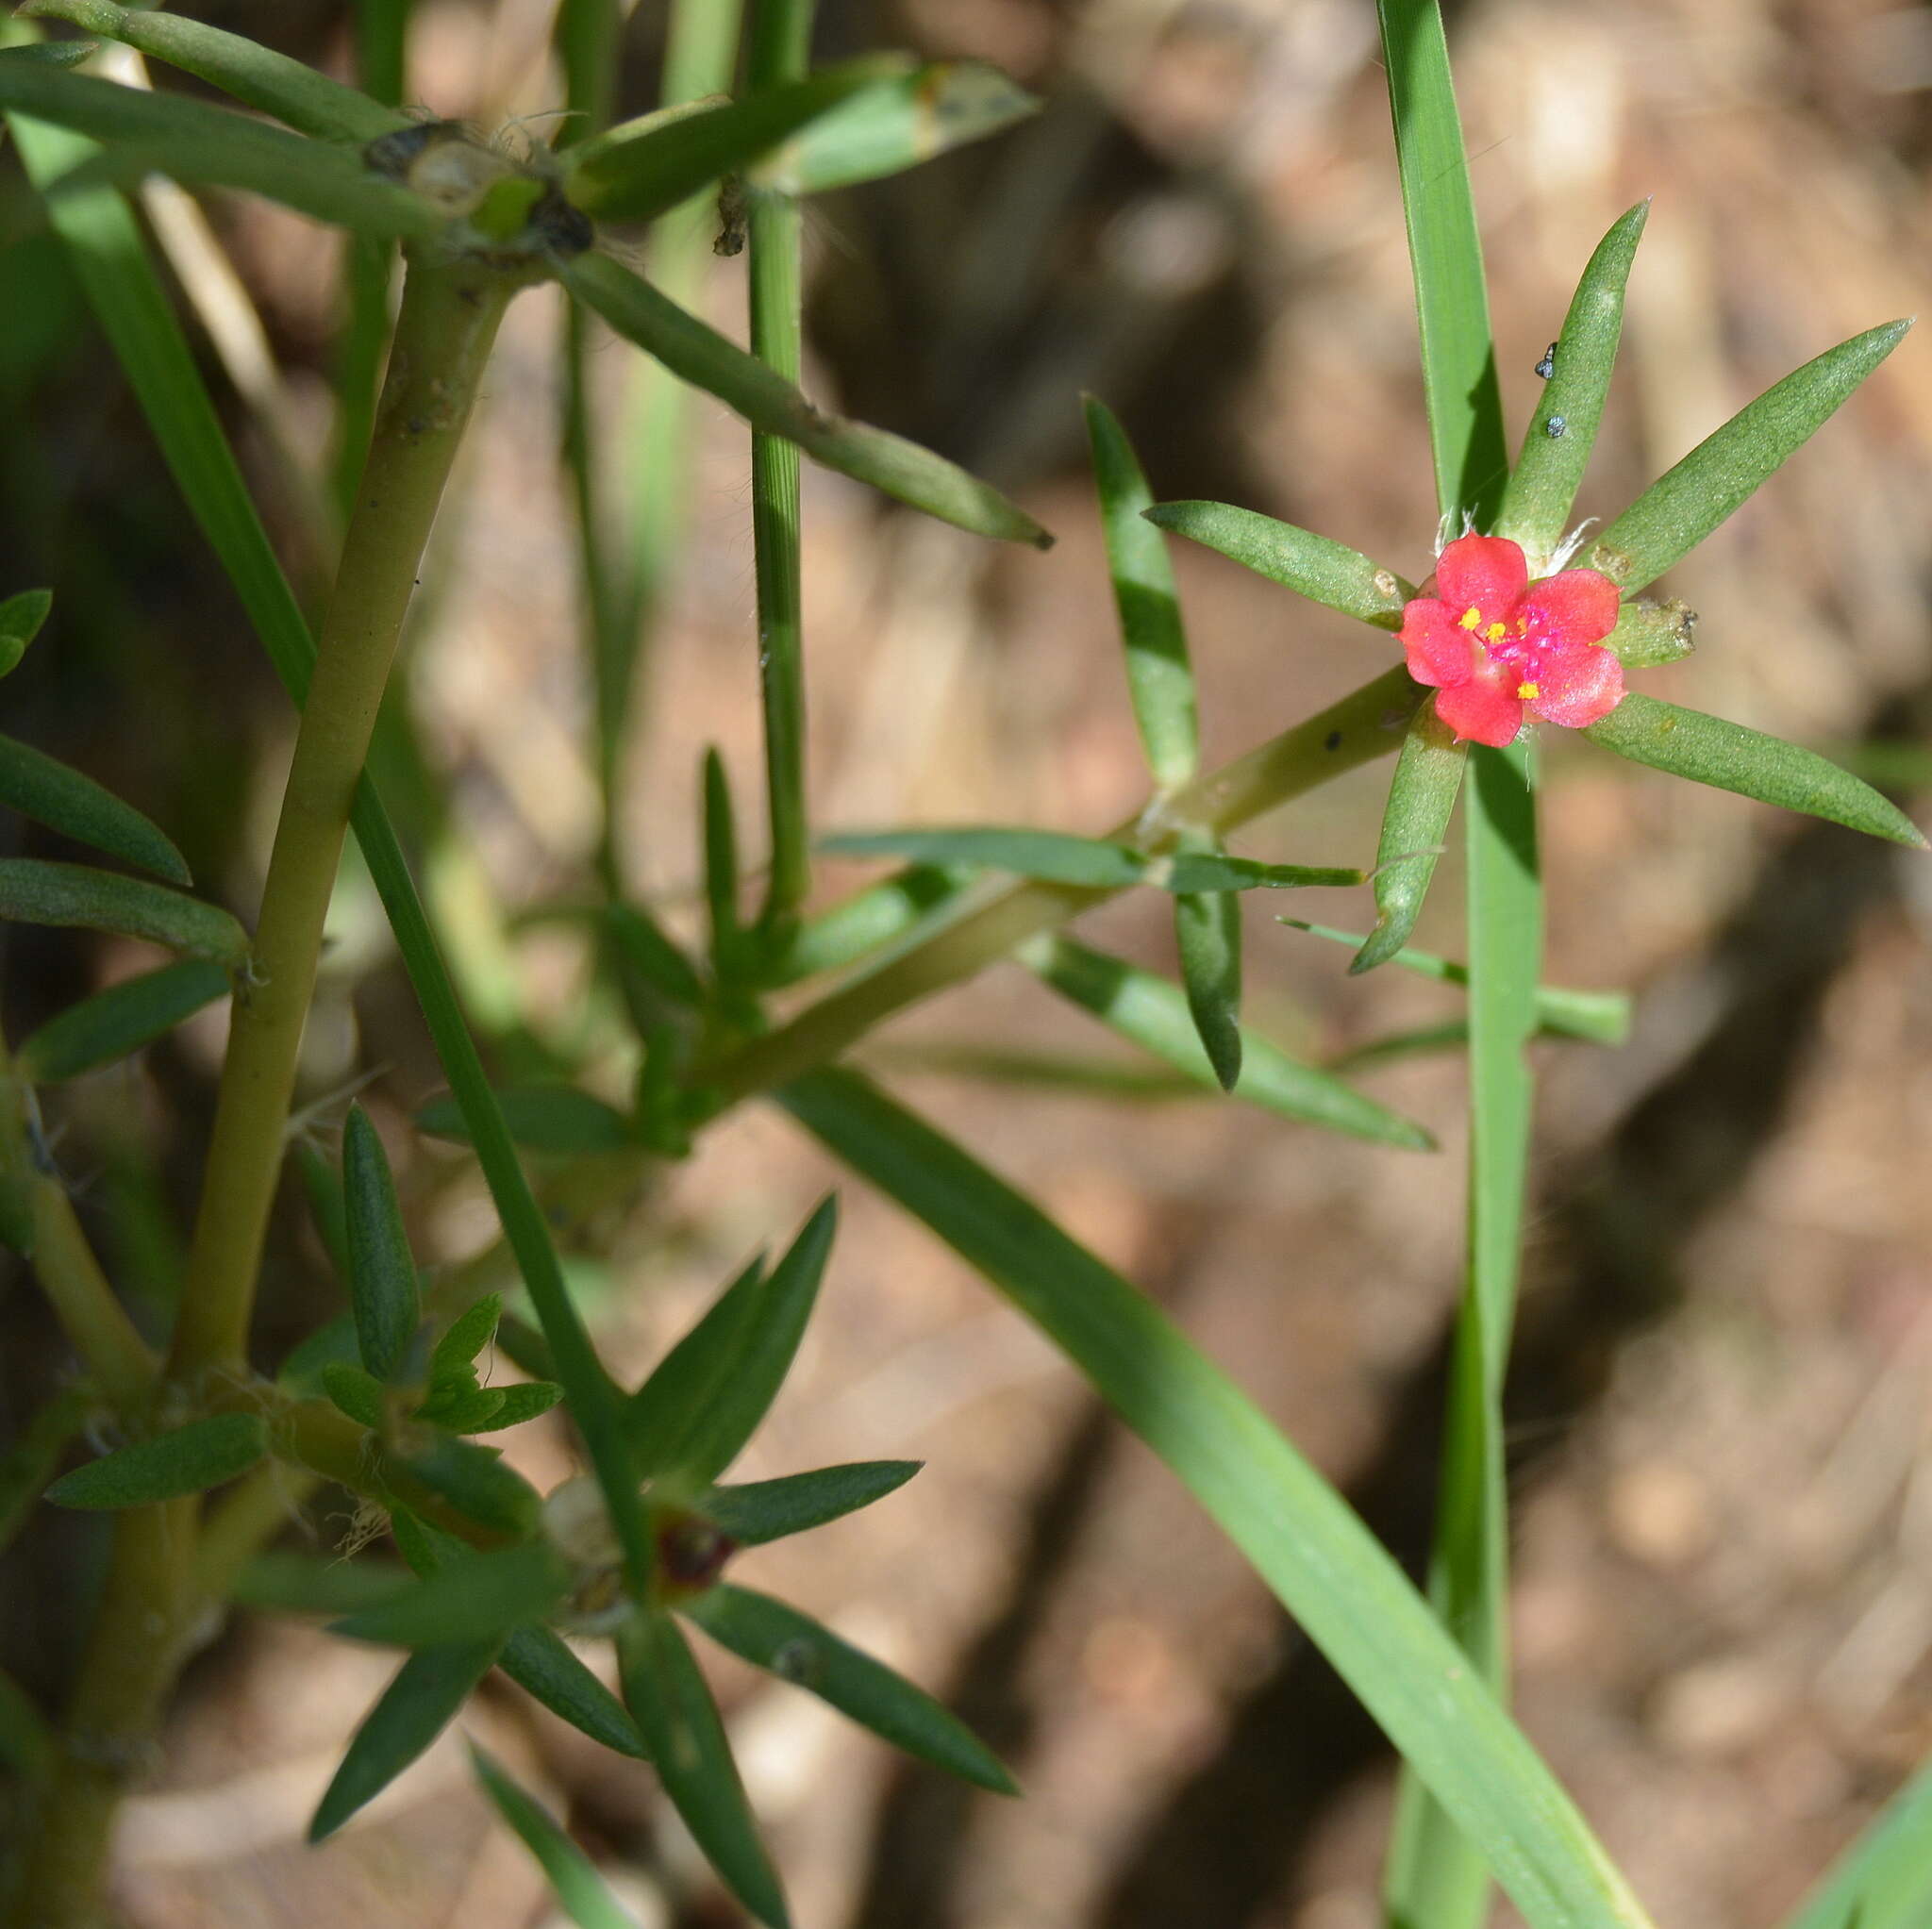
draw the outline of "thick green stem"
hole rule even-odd
[[[753,502],[759,667],[764,720],[771,856],[765,919],[768,928],[780,928],[809,894],[809,839],[805,798],[805,699],[802,655],[802,573],[800,544],[800,454],[795,442],[755,432],[753,438]],[[751,351],[775,372],[796,385],[802,371],[802,224],[799,207],[790,196],[758,191],[748,200]],[[757,90],[801,79],[807,74],[814,0],[758,0],[748,59],[748,85]]]
[[[692,1078],[724,1105],[776,1087],[835,1058],[891,1013],[976,973],[1035,933],[1058,927],[1116,892],[1027,881],[966,890],[947,899],[908,932],[899,948],[773,1033],[697,1070]],[[1158,823],[1136,818],[1111,833],[1147,851],[1167,849],[1190,825],[1225,833],[1336,776],[1396,749],[1419,697],[1417,688],[1398,667],[1232,763],[1186,785],[1163,801]]]
[[[504,308],[520,282],[497,269],[412,257],[367,465],[348,531],[336,588],[318,642],[318,660],[303,715],[266,882],[249,983],[236,1006],[190,1264],[189,1286],[169,1364],[177,1378],[242,1360],[266,1224],[283,1156],[285,1128],[327,909],[351,806],[426,539]]]
[[[136,1510],[118,1518],[105,1589],[62,1733],[61,1753],[52,1780],[39,1800],[12,1922],[16,1929],[95,1929],[115,1811],[128,1783],[149,1770],[165,1699],[192,1645],[199,1596],[191,1580],[197,1502],[190,1499]]]

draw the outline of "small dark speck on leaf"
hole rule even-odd
[[[1327,733],[1324,744],[1324,749],[1331,752],[1341,747],[1342,740],[1342,733],[1337,728]]]
[[[1534,373],[1546,381],[1552,378],[1555,373],[1555,360],[1557,343],[1554,341],[1549,344],[1543,357],[1535,366]]]
[[[1560,414],[1556,414],[1549,417],[1545,424],[1546,434],[1553,439],[1560,439],[1567,431],[1567,418]]]

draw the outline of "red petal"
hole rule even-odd
[[[1467,682],[1474,671],[1474,654],[1469,631],[1459,626],[1444,604],[1433,598],[1419,598],[1407,603],[1400,636],[1405,647],[1408,671],[1417,682],[1433,687],[1454,687]]]
[[[1611,632],[1618,619],[1619,594],[1609,578],[1595,570],[1576,568],[1531,585],[1524,598],[1523,613],[1529,618],[1529,640],[1535,644],[1594,644]]]
[[[1539,695],[1528,706],[1538,717],[1565,727],[1579,728],[1602,719],[1616,707],[1624,694],[1623,664],[1609,649],[1594,646],[1566,651],[1542,659],[1538,675]]]
[[[1440,553],[1437,569],[1438,594],[1456,618],[1472,606],[1480,611],[1484,624],[1510,618],[1527,585],[1526,563],[1519,544],[1507,539],[1470,535],[1450,543]]]
[[[1513,696],[1511,683],[1479,676],[1463,685],[1441,690],[1436,698],[1437,713],[1459,739],[1467,739],[1495,747],[1504,747],[1514,740],[1524,722],[1524,704]]]

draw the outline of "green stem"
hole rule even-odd
[[[948,897],[908,932],[900,947],[774,1032],[694,1071],[693,1081],[724,1104],[779,1086],[833,1059],[890,1014],[977,973],[1038,932],[1054,929],[1117,892],[1026,881],[976,888]],[[1132,819],[1110,834],[1145,850],[1166,850],[1189,825],[1225,833],[1356,767],[1395,751],[1418,698],[1418,689],[1398,667],[1232,763],[1187,784],[1165,800],[1157,823]]]
[[[58,1765],[34,1814],[23,1880],[11,1921],[15,1929],[91,1929],[97,1921],[115,1812],[128,1784],[150,1770],[167,1693],[192,1648],[199,1596],[192,1582],[197,1502],[192,1498],[131,1511],[117,1518],[102,1605],[94,1620],[65,1722]]]
[[[191,1256],[188,1290],[169,1361],[176,1378],[242,1360],[267,1220],[282,1161],[285,1128],[323,931],[351,807],[424,548],[504,308],[521,281],[477,263],[412,257],[371,446],[301,723],[266,881],[249,983],[237,1000]]]
[[[800,453],[793,441],[755,432],[753,436],[753,491],[758,652],[765,739],[771,859],[764,920],[768,931],[781,932],[810,891],[810,854],[805,793],[805,695],[803,676]],[[751,351],[771,369],[796,385],[802,372],[802,218],[791,196],[760,191],[748,198]],[[814,0],[758,0],[748,58],[748,85],[755,90],[802,79],[808,72]]]

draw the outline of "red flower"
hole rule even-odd
[[[1618,622],[1618,590],[1607,576],[1591,569],[1574,569],[1530,585],[1523,549],[1508,539],[1470,535],[1450,543],[1440,553],[1436,595],[1407,602],[1400,633],[1409,673],[1419,683],[1438,689],[1437,712],[1457,737],[1499,747],[1511,742],[1524,723],[1525,712],[1572,729],[1594,723],[1613,710],[1624,696],[1623,664],[1601,641]]]

